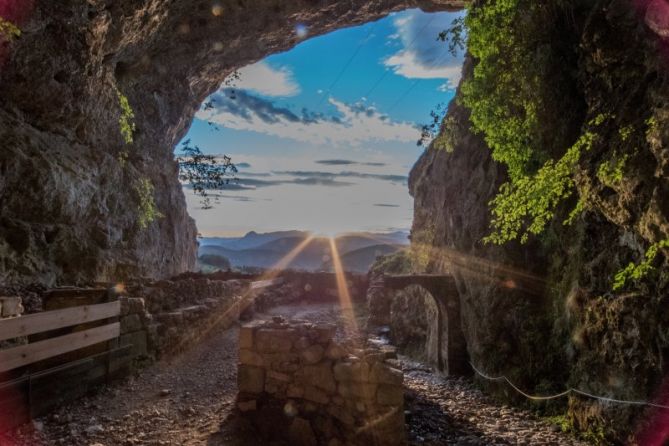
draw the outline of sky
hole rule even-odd
[[[380,232],[407,230],[411,227],[413,204],[407,185],[409,171],[424,149],[416,144],[420,136],[420,127],[430,120],[430,111],[452,99],[461,74],[463,54],[452,55],[437,37],[460,13],[426,13],[414,8],[387,16],[381,20],[315,37],[309,37],[308,25],[298,25],[295,31],[302,41],[291,50],[273,55],[239,70],[239,80],[229,79],[205,101],[184,138],[208,154],[230,156],[239,169],[236,179],[224,190],[213,192],[219,198],[212,209],[203,209],[201,199],[185,188],[189,212],[203,236],[238,236],[250,231],[305,230],[324,235],[361,231]]]

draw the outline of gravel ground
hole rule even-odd
[[[7,436],[0,436],[0,445],[17,446],[77,445],[92,446],[169,445],[246,446],[262,444],[233,410],[236,393],[237,327],[227,330],[215,330],[199,345],[176,358],[149,366],[137,376],[121,381],[50,416],[36,421]],[[411,445],[575,445],[582,444],[528,412],[494,403],[465,379],[440,377],[423,365],[401,358],[396,363],[405,371],[407,428]],[[320,304],[303,307],[278,307],[270,311],[270,315],[281,315],[320,322],[338,322],[340,339],[350,339],[365,315],[356,313],[356,324],[345,323],[339,308],[331,305]]]

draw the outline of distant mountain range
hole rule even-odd
[[[233,268],[273,268],[309,238],[311,234],[301,231],[281,231],[279,232],[263,233],[249,232],[244,237],[228,238],[201,238],[199,252],[200,262],[204,269],[215,267],[212,263],[217,257],[227,259]],[[335,241],[344,270],[355,272],[367,272],[378,256],[390,254],[401,249],[409,244],[408,232],[399,231],[390,233],[350,233],[336,237]],[[330,239],[325,237],[312,237],[287,265],[281,265],[285,268],[313,271],[331,271],[333,267]]]

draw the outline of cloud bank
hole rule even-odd
[[[331,98],[329,102],[336,108],[336,114],[331,116],[309,111],[305,108],[296,112],[287,107],[278,105],[272,100],[256,96],[246,91],[227,88],[214,94],[211,108],[200,110],[195,117],[199,119],[215,123],[230,129],[252,131],[313,144],[341,146],[360,146],[366,143],[390,141],[415,142],[418,129],[414,123],[392,121],[387,115],[381,113],[375,108],[362,103],[346,104]]]
[[[300,87],[294,79],[292,71],[286,67],[274,68],[270,66],[265,62],[261,61],[238,70],[240,79],[233,82],[233,87],[238,89],[250,91],[266,96],[275,97],[288,97],[295,96],[300,93]]]
[[[407,15],[395,20],[394,24],[397,30],[396,39],[401,41],[403,49],[384,60],[384,64],[397,74],[412,79],[442,79],[447,80],[442,89],[455,87],[460,80],[463,60],[463,54],[451,55],[448,50],[448,44],[437,40],[439,33],[450,26],[452,21],[458,15],[453,13],[429,14],[416,10]]]

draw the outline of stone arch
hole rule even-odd
[[[232,71],[276,52],[288,50],[300,41],[293,28],[299,23],[307,25],[311,37],[341,28],[375,20],[395,11],[417,6],[430,11],[461,9],[465,0],[297,0],[293,1],[207,0],[122,0],[116,1],[76,0],[68,2],[33,2],[18,24],[23,32],[0,62],[0,136],[6,145],[0,160],[3,181],[0,185],[0,253],[0,279],[7,282],[40,281],[48,284],[117,279],[134,275],[165,277],[191,268],[196,260],[196,228],[187,211],[173,156],[174,146],[187,131],[200,104]],[[138,196],[135,182],[148,180],[154,188],[155,204],[164,216],[145,228],[137,226]],[[133,142],[127,145],[119,130],[120,105],[119,94],[126,96],[133,110],[136,129]],[[8,0],[20,6],[22,0]]]
[[[388,275],[383,278],[384,287],[389,290],[402,290],[412,286],[419,286],[426,290],[435,302],[437,310],[436,325],[437,341],[436,339],[437,363],[438,369],[447,375],[468,375],[471,371],[468,356],[466,340],[462,329],[460,311],[460,299],[453,276],[444,275]]]

